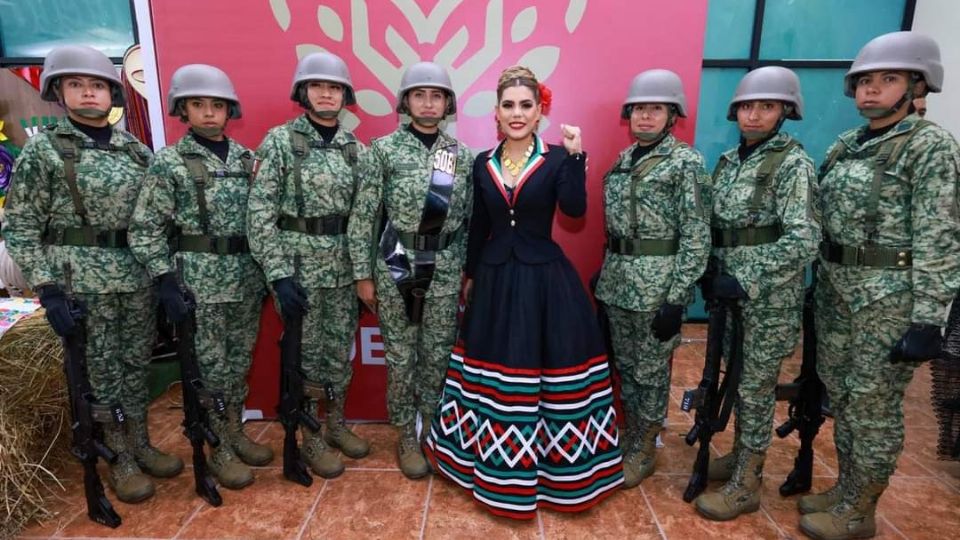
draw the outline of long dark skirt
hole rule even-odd
[[[525,264],[513,258],[501,265],[481,265],[476,272],[472,302],[465,315],[461,341],[452,353],[440,405],[424,445],[426,454],[438,472],[468,490],[494,514],[521,519],[535,518],[537,507],[569,512],[584,511],[615,491],[623,482],[621,459],[608,362],[594,313],[576,272],[566,258],[539,265]]]

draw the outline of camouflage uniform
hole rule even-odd
[[[336,396],[345,397],[352,375],[352,367],[349,356],[358,318],[358,308],[351,272],[352,268],[345,234],[315,235],[278,228],[281,215],[298,216],[298,210],[293,172],[295,157],[290,131],[297,131],[312,145],[322,145],[322,139],[304,114],[288,123],[271,129],[256,152],[259,165],[251,194],[248,213],[248,226],[251,250],[263,267],[268,283],[297,274],[297,281],[306,290],[310,307],[303,320],[303,368],[309,380],[331,384]],[[300,165],[303,184],[303,217],[349,216],[355,195],[357,181],[341,147],[351,142],[361,149],[362,145],[341,128],[326,149],[311,148]],[[300,268],[294,269],[294,258],[299,254]]]
[[[667,135],[652,151],[631,165],[631,156],[636,145],[623,150],[604,182],[604,206],[608,235],[619,238],[668,239],[679,238],[675,255],[624,255],[607,250],[596,291],[597,299],[604,303],[610,320],[616,365],[621,376],[621,398],[628,416],[653,424],[661,424],[666,415],[670,375],[669,362],[672,352],[680,344],[680,335],[661,343],[653,334],[650,324],[662,303],[685,305],[692,299],[691,288],[703,272],[710,249],[709,220],[709,178],[704,169],[703,158],[697,151],[681,143],[673,135]],[[641,177],[635,175],[652,159],[664,159]],[[633,208],[636,208],[636,223],[632,222]]]
[[[458,297],[460,291],[467,236],[464,224],[472,209],[472,154],[463,144],[459,144],[454,184],[447,217],[440,234],[459,232],[453,243],[445,249],[436,252],[436,269],[425,297],[423,321],[419,326],[408,321],[403,300],[379,252],[377,231],[381,211],[386,213],[399,233],[417,233],[434,164],[434,151],[455,144],[456,140],[441,131],[432,149],[427,149],[404,125],[391,134],[373,141],[361,164],[361,182],[348,229],[354,280],[374,279],[378,301],[378,311],[388,369],[388,406],[391,424],[402,426],[413,423],[418,412],[426,419],[431,419],[439,400],[444,375],[456,332]],[[415,251],[408,249],[410,255],[415,257]]]
[[[867,477],[866,482],[886,485],[902,449],[904,434],[902,408],[903,396],[917,363],[893,363],[888,360],[889,351],[912,323],[944,325],[947,306],[960,286],[960,216],[957,191],[960,182],[960,147],[947,131],[935,125],[916,126],[920,118],[910,114],[887,133],[859,145],[857,141],[864,127],[844,132],[828,153],[842,144],[845,154],[820,180],[819,204],[822,212],[825,239],[847,246],[867,245],[864,217],[874,177],[877,149],[899,137],[910,137],[897,161],[887,166],[880,189],[876,242],[877,247],[912,250],[912,267],[848,266],[822,260],[817,293],[818,371],[828,390],[835,419],[835,439],[842,476],[847,476],[853,465]]]
[[[223,391],[227,404],[240,409],[247,395],[246,375],[250,367],[264,291],[263,275],[249,253],[220,253],[195,251],[168,247],[169,226],[175,226],[179,235],[218,237],[244,237],[249,178],[242,159],[252,160],[252,152],[230,139],[228,157],[225,163],[195,140],[190,132],[175,144],[159,151],[147,172],[147,179],[138,199],[130,230],[131,249],[153,278],[176,271],[173,256],[182,260],[184,283],[197,300],[197,330],[195,344],[199,365],[207,387]],[[209,173],[205,180],[204,196],[209,229],[203,231],[194,177],[188,169],[184,156],[195,157]],[[217,172],[228,173],[233,176],[218,177]]]
[[[717,257],[723,271],[733,275],[745,290],[749,299],[742,302],[744,337],[742,378],[740,383],[737,415],[738,443],[750,453],[764,452],[769,446],[775,405],[775,388],[783,359],[792,353],[799,338],[804,266],[815,258],[821,230],[814,214],[813,199],[816,182],[812,161],[798,144],[788,150],[784,160],[765,185],[756,186],[758,173],[767,153],[784,147],[793,140],[786,133],[779,133],[761,145],[741,164],[736,147],[723,154],[714,175],[713,198],[713,226],[723,229],[779,225],[780,235],[776,241],[752,246],[743,245],[729,248],[714,248],[713,255]],[[751,205],[755,187],[761,190],[760,208],[755,215]]]
[[[114,129],[110,142],[115,149],[111,151],[81,147],[94,141],[66,121],[35,135],[27,142],[15,165],[12,185],[6,201],[3,233],[12,257],[16,260],[33,286],[54,282],[64,284],[64,266],[70,264],[73,291],[87,306],[87,358],[90,381],[97,398],[104,403],[120,403],[129,418],[143,420],[148,400],[146,377],[155,337],[155,298],[149,277],[128,248],[106,248],[55,244],[44,241],[44,232],[82,226],[81,218],[76,214],[64,172],[64,163],[51,140],[56,137],[70,137],[80,149],[75,168],[80,195],[91,227],[102,230],[127,229],[150,155],[150,150],[125,131]]]

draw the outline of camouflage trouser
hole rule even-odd
[[[88,313],[86,321],[87,335],[86,353],[90,383],[97,399],[104,404],[121,404],[127,416],[132,418],[144,419],[149,398],[146,383],[147,371],[156,337],[156,299],[154,288],[147,288],[136,292],[103,294],[76,294],[86,306]]]
[[[306,288],[310,308],[303,322],[302,367],[308,379],[317,383],[330,384],[336,396],[345,397],[352,377],[352,366],[350,356],[351,348],[356,334],[359,312],[359,308],[355,286],[351,283],[347,286],[335,288]]]
[[[238,302],[216,303],[199,303],[196,310],[197,328],[195,346],[201,373],[207,387],[211,389],[222,391],[228,405],[241,406],[246,398],[248,389],[246,379],[252,360],[252,351],[259,328],[259,321],[263,299],[263,291],[245,291],[243,300]]]
[[[796,346],[800,335],[801,309],[799,305],[789,309],[768,307],[761,302],[747,301],[742,309],[744,334],[743,353],[743,370],[738,393],[737,410],[737,424],[740,429],[740,441],[743,446],[753,452],[765,451],[771,444],[775,404],[775,390],[783,360],[791,354]],[[727,329],[731,329],[732,321],[728,317]]]
[[[650,326],[656,312],[639,312],[627,310],[613,306],[604,306],[609,318],[615,364],[620,375],[621,385],[621,400],[626,413],[636,419],[659,424],[666,416],[670,383],[670,367],[669,362],[673,351],[680,343],[680,335],[662,343],[654,336]]]
[[[906,291],[889,295],[853,313],[825,278],[818,283],[816,293],[816,316],[818,372],[827,389],[834,416],[834,435],[838,458],[854,464],[875,482],[885,483],[894,472],[904,441],[902,404],[905,390],[912,378],[916,363],[892,363],[888,361],[889,351],[910,325],[910,317],[913,305],[911,293]]]
[[[402,425],[415,421],[417,411],[423,416],[424,422],[429,422],[438,406],[444,378],[455,338],[457,321],[458,295],[426,298],[422,323],[418,325],[412,324],[407,319],[403,300],[400,296],[383,294],[379,298],[379,321],[383,339],[388,375],[387,399],[390,422],[395,425]]]

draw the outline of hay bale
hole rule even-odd
[[[16,324],[0,338],[0,388],[5,389],[0,395],[0,492],[4,500],[0,513],[0,537],[13,536],[29,521],[45,519],[52,516],[45,506],[63,490],[56,473],[69,458],[69,411],[66,386],[62,369],[62,349],[60,340],[46,322],[42,309]]]

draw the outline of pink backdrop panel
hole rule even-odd
[[[684,82],[688,103],[688,118],[680,121],[674,133],[692,143],[697,111],[707,0],[668,2],[647,0],[298,0],[167,0],[150,2],[162,95],[166,93],[173,70],[186,63],[209,63],[224,69],[232,78],[242,102],[244,117],[229,126],[230,136],[255,149],[268,129],[297,115],[301,111],[289,98],[291,80],[299,56],[324,49],[340,55],[348,63],[359,102],[342,119],[364,142],[394,130],[399,120],[393,109],[403,67],[420,60],[436,61],[449,68],[458,97],[459,113],[446,129],[477,151],[496,144],[493,114],[496,81],[503,68],[519,63],[529,66],[554,93],[553,108],[541,131],[546,141],[560,144],[559,124],[580,125],[589,159],[588,212],[583,219],[558,218],[554,234],[586,282],[601,264],[604,237],[600,183],[619,151],[631,143],[625,122],[619,120],[619,110],[631,79],[642,70],[665,67],[678,73]],[[167,143],[183,135],[185,127],[175,118],[166,119]],[[266,349],[263,335],[258,350]]]

